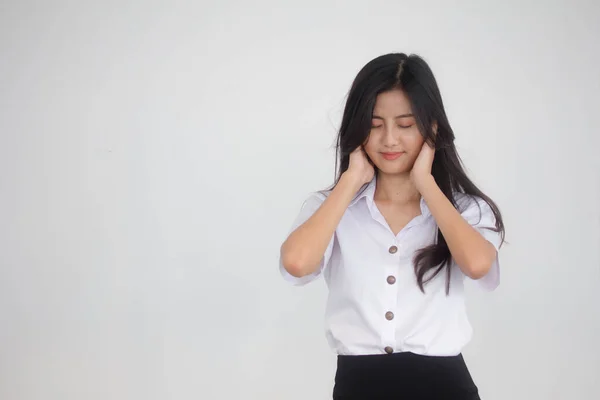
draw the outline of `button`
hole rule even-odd
[[[394,316],[393,312],[389,311],[387,313],[386,311],[385,317],[387,320],[391,320],[395,317]]]
[[[396,280],[396,278],[395,277],[390,275],[390,276],[387,277],[387,283],[391,285],[395,284]]]
[[[388,346],[387,345],[384,349],[387,354],[392,354],[394,350],[393,349],[392,347]]]
[[[389,253],[394,254],[398,251],[398,247],[393,245],[389,249]]]

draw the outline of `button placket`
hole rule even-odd
[[[388,252],[395,257],[392,257],[396,260],[399,258],[396,255],[399,249],[399,247],[397,244],[393,244],[388,248]],[[396,281],[396,278],[393,274],[393,270],[394,272],[395,268],[391,268],[392,273],[391,274],[387,276],[386,280],[389,285],[394,285]]]
[[[394,351],[396,331],[396,325],[394,321],[395,316],[393,311],[397,305],[397,294],[396,277],[395,275],[399,266],[399,256],[398,252],[400,246],[395,242],[388,247],[388,257],[391,257],[389,268],[389,273],[386,277],[386,285],[389,289],[386,291],[389,295],[388,300],[390,308],[385,312],[384,317],[386,320],[386,324],[384,336],[384,344],[386,344],[383,350],[388,354],[392,354]]]

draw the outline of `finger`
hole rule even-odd
[[[366,161],[372,166],[374,166],[374,164],[368,155],[365,148],[364,149],[364,144],[362,147],[361,145],[362,153]]]
[[[426,142],[423,145],[421,152],[424,156],[430,157],[433,155],[435,150],[433,146]]]

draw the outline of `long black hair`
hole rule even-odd
[[[435,154],[432,166],[432,174],[439,188],[458,210],[459,206],[453,194],[458,192],[474,197],[479,197],[489,205],[495,217],[495,227],[490,229],[500,233],[503,243],[505,234],[503,221],[497,205],[476,186],[466,174],[454,143],[455,136],[447,117],[437,83],[433,73],[424,59],[414,54],[392,53],[380,56],[370,61],[359,71],[349,91],[338,135],[336,149],[336,164],[337,174],[333,188],[338,183],[341,176],[348,168],[350,155],[354,150],[366,142],[370,134],[373,111],[377,97],[380,93],[395,89],[401,89],[409,99],[417,126],[427,143],[435,147]],[[423,293],[425,285],[445,268],[447,276],[446,292],[449,293],[451,253],[443,235],[438,228],[437,242],[417,251],[413,261],[418,285]],[[433,123],[437,124],[437,132],[433,132]]]

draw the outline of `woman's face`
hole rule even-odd
[[[408,98],[400,88],[381,93],[377,96],[376,103],[374,107],[370,134],[364,148],[370,159],[382,174],[404,174],[410,171],[424,143],[424,139],[417,127]]]

